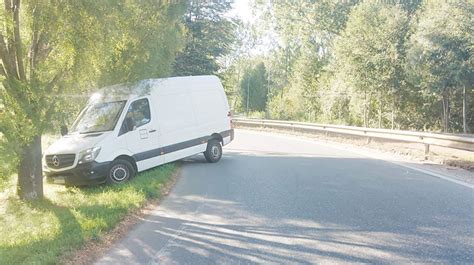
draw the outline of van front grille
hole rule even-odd
[[[75,154],[60,154],[56,155],[47,155],[45,159],[48,167],[56,169],[62,168],[69,167],[73,165],[75,160]]]

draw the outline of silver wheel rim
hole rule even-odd
[[[127,169],[123,166],[121,165],[117,165],[119,166],[115,166],[112,170],[111,175],[114,180],[118,182],[122,181],[127,178],[128,174],[128,173]]]
[[[220,153],[218,146],[214,145],[211,148],[211,157],[212,155],[213,159],[217,159],[219,157]]]

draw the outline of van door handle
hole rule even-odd
[[[149,133],[153,133],[157,131],[154,129],[152,130],[150,130]]]

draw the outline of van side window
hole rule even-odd
[[[130,104],[129,108],[126,115],[126,118],[130,117],[133,121],[134,127],[137,128],[146,124],[150,122],[151,118],[151,114],[148,99],[144,98],[146,99],[141,99],[137,100]]]

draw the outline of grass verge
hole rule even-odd
[[[88,188],[67,188],[60,186],[45,184],[45,198],[39,201],[31,202],[25,202],[12,195],[14,191],[6,191],[0,199],[0,263],[5,264],[45,264],[58,263],[62,256],[70,254],[90,240],[97,240],[107,231],[113,228],[131,212],[145,205],[147,201],[161,196],[161,188],[172,179],[173,174],[178,167],[173,164],[168,164],[140,174],[126,184],[114,186],[100,186]]]

